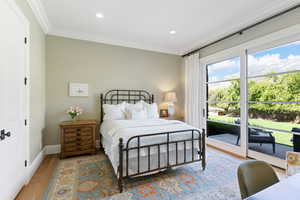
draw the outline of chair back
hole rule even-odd
[[[295,132],[300,133],[300,128],[292,128],[292,132]]]
[[[300,152],[300,135],[297,135],[293,134],[293,151],[296,152]],[[292,128],[292,132],[300,133],[300,128]]]
[[[277,176],[272,167],[268,164],[262,161],[246,161],[240,165],[238,169],[238,180],[242,199],[244,199],[270,186],[274,184],[279,182],[279,180]]]

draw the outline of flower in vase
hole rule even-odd
[[[78,106],[74,107],[72,105],[66,112],[68,113],[72,120],[76,119],[74,118],[82,114],[83,113],[83,109]]]

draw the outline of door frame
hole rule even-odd
[[[20,19],[24,26],[24,39],[27,38],[27,42],[24,41],[25,60],[24,67],[24,79],[26,76],[27,80],[27,84],[25,85],[24,83],[24,100],[23,115],[24,119],[28,120],[26,126],[24,121],[24,129],[25,138],[26,138],[24,142],[25,151],[24,166],[24,178],[23,176],[24,185],[28,183],[31,177],[29,177],[30,172],[29,174],[30,156],[30,139],[29,135],[30,131],[30,85],[28,80],[30,80],[30,27],[30,23],[26,16],[24,15],[22,11],[14,0],[5,0],[17,16]],[[25,168],[25,159],[27,161],[27,165]],[[17,193],[20,191],[16,191]]]
[[[202,79],[201,83],[201,87],[203,92],[203,96],[201,106],[205,113],[202,117],[201,122],[203,119],[202,127],[207,131],[207,113],[208,113],[206,104],[207,98],[207,91],[206,87],[207,83],[207,65],[227,60],[232,58],[239,57],[240,59],[240,75],[241,89],[244,85],[245,81],[243,76],[241,75],[245,73],[244,69],[246,62],[246,58],[242,48],[238,47],[234,47],[226,50],[221,51],[203,58],[200,58],[200,67],[202,68],[201,73],[203,74],[201,78]],[[248,130],[245,127],[246,123],[243,123],[244,119],[242,114],[246,112],[244,109],[241,109],[240,114],[241,121],[242,123],[240,127],[241,135],[240,141],[240,146],[238,146],[222,142],[218,140],[213,139],[206,136],[206,143],[210,145],[215,147],[220,148],[226,151],[243,157],[247,157],[247,151],[244,149],[247,149],[247,134],[243,134]],[[241,91],[240,104],[242,108],[243,103],[243,99],[248,95]]]

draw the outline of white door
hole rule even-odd
[[[25,42],[24,44],[25,27],[21,20],[7,0],[0,0],[0,73],[0,130],[6,134],[9,132],[11,136],[0,137],[0,200],[10,200],[14,198],[25,182],[25,167],[24,163],[26,158],[26,143],[24,118],[25,114],[25,88],[24,84],[25,70]]]

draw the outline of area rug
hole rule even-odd
[[[201,168],[200,163],[196,163],[163,172],[155,175],[147,176],[125,182],[125,189],[123,193],[118,193],[117,178],[107,157],[102,153],[92,156],[88,156],[78,157],[61,160],[54,171],[47,190],[44,196],[44,200],[130,200],[177,200],[181,199],[194,200],[235,200],[240,198],[236,174],[237,168],[241,161],[240,160],[215,150],[209,149],[207,153],[207,168],[204,172]]]

